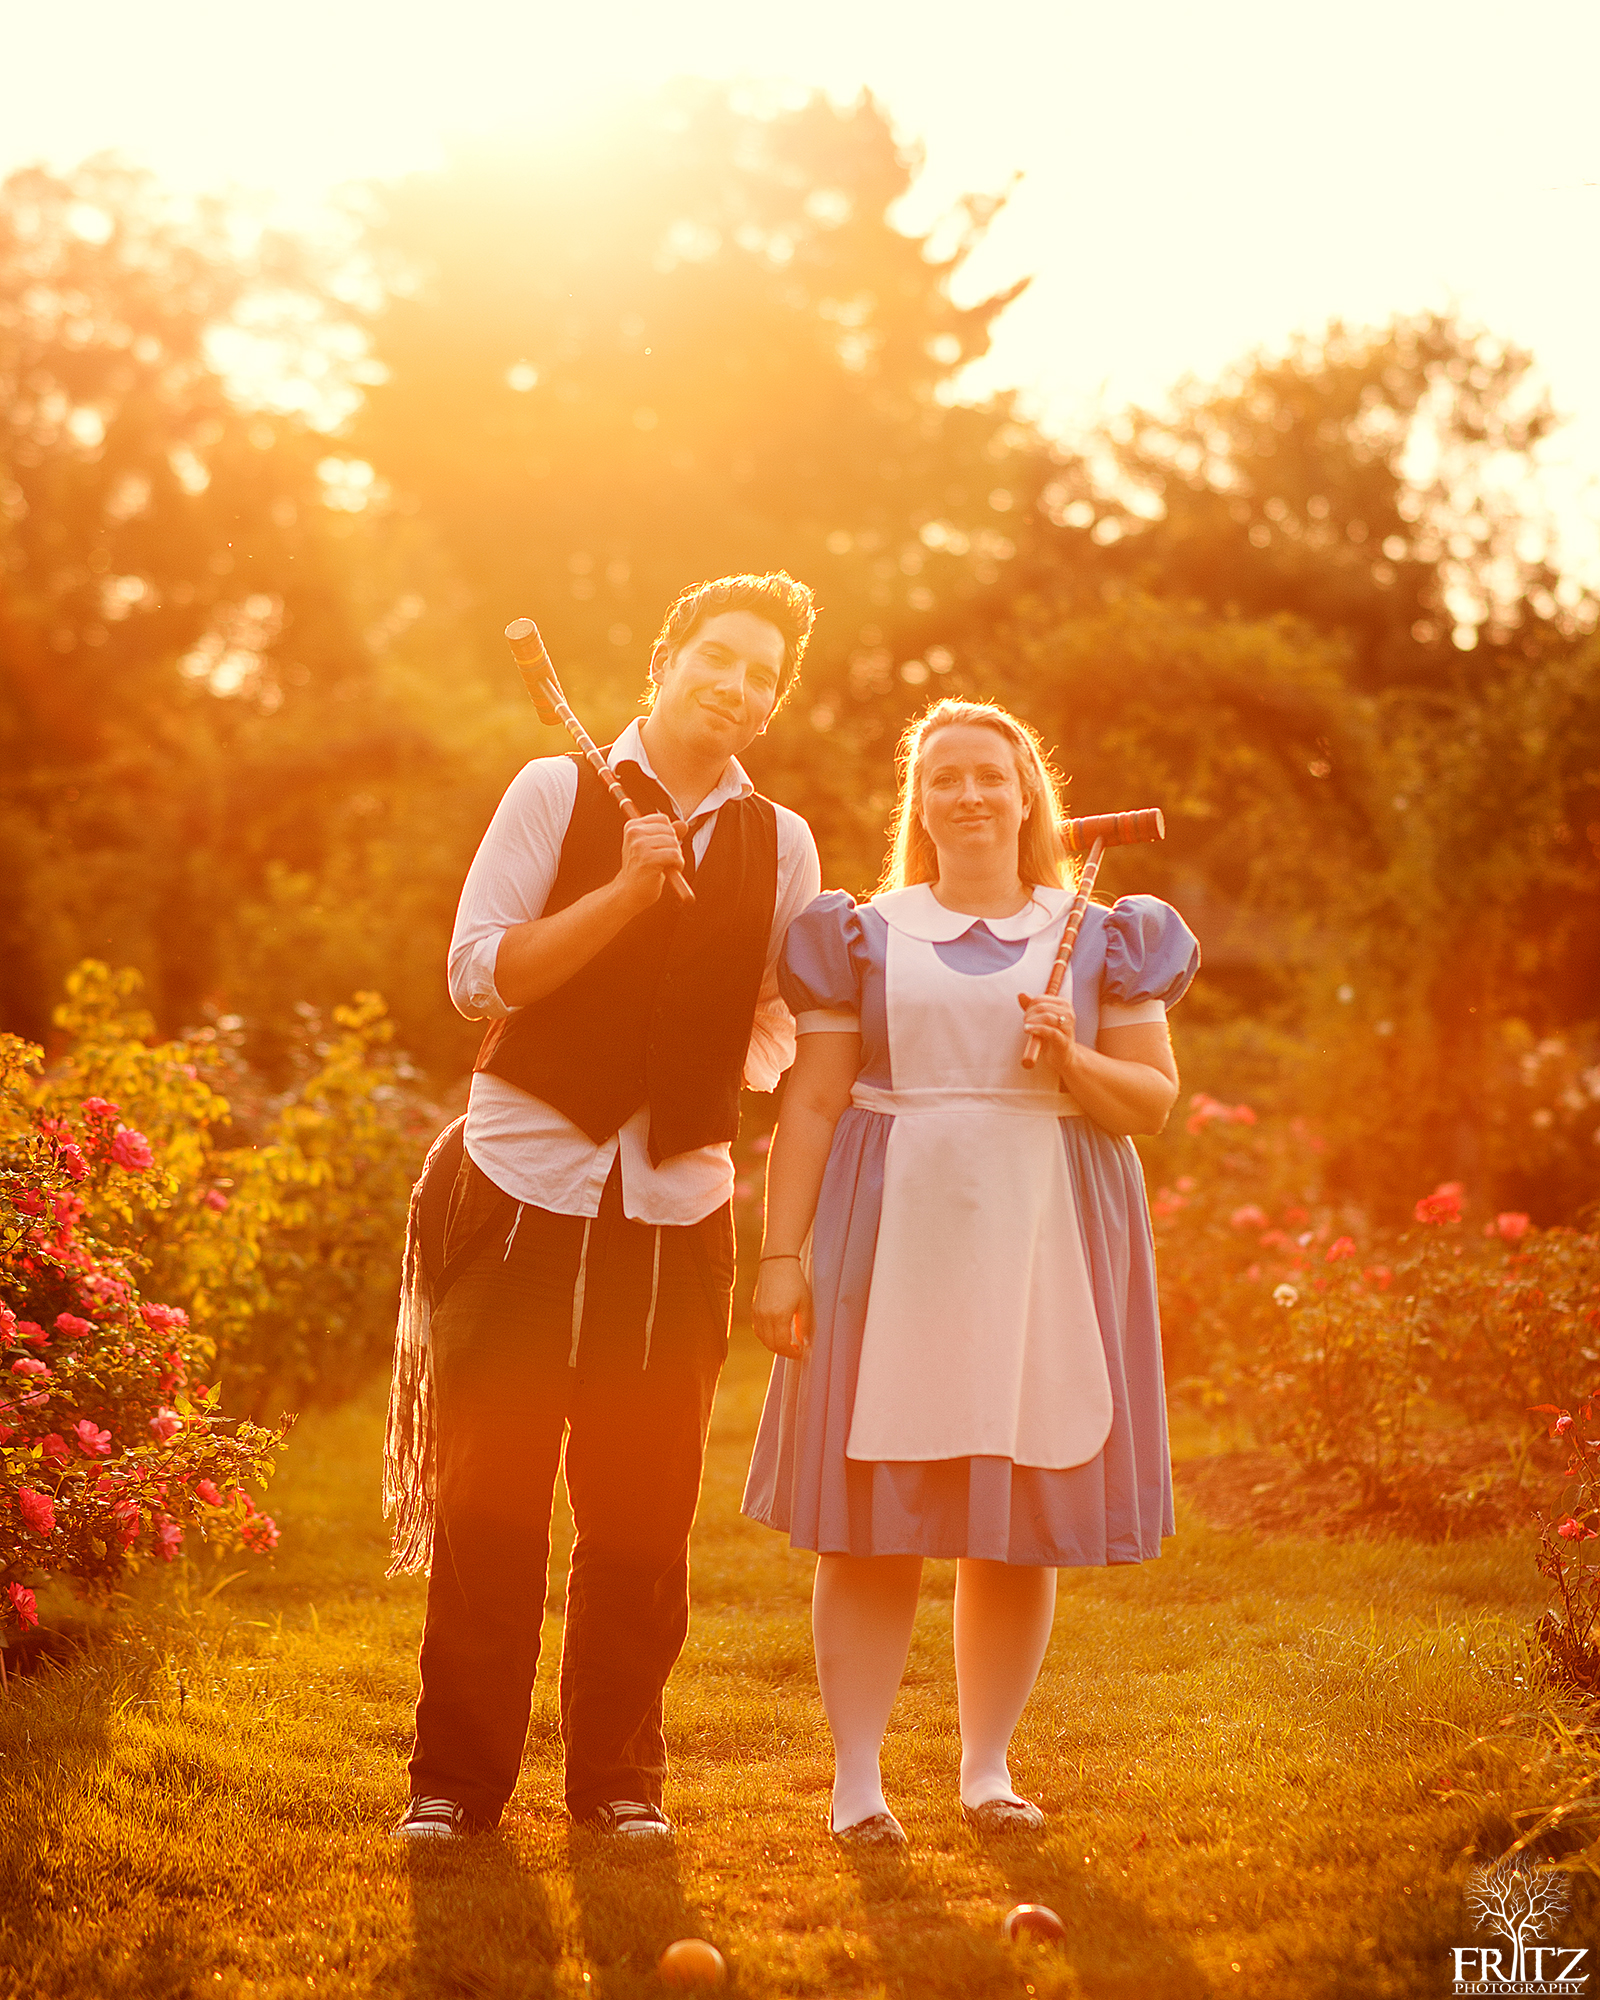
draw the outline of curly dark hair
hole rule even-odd
[[[815,618],[816,604],[811,590],[782,571],[765,575],[743,574],[702,582],[683,591],[669,608],[652,650],[652,667],[663,651],[669,654],[688,641],[707,619],[727,610],[747,610],[776,626],[784,640],[784,654],[774,712],[781,706],[796,683]]]

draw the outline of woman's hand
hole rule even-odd
[[[814,1319],[811,1294],[798,1257],[786,1257],[761,1263],[753,1303],[753,1323],[759,1341],[774,1354],[787,1359],[800,1359],[811,1336]]]
[[[1063,992],[1053,996],[1017,995],[1019,1004],[1023,1010],[1025,1031],[1039,1039],[1042,1054],[1064,1084],[1069,1084],[1076,1064],[1075,1014],[1069,993]]]

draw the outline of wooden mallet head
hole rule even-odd
[[[534,620],[522,616],[508,624],[504,633],[528,693],[542,722],[548,726],[556,726],[561,722],[554,703],[554,693],[559,687],[552,664]]]
[[[1086,853],[1097,840],[1104,846],[1162,841],[1165,835],[1164,818],[1160,809],[1153,808],[1119,813],[1064,820],[1059,824],[1062,838],[1070,854]]]

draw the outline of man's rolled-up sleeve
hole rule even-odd
[[[779,807],[778,876],[772,931],[743,1072],[744,1087],[763,1093],[772,1091],[794,1059],[796,1047],[795,1020],[778,990],[777,965],[790,922],[816,898],[821,888],[820,862],[809,826],[799,815]]]
[[[460,898],[448,958],[448,983],[452,1003],[467,1020],[501,1019],[518,1010],[506,1004],[495,985],[495,969],[500,943],[507,930],[540,916],[553,886],[576,792],[577,769],[568,757],[542,758],[523,767],[505,793],[469,869]]]

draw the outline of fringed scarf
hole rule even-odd
[[[433,1142],[410,1196],[384,1453],[383,1495],[385,1514],[393,1520],[391,1575],[426,1572],[431,1561],[436,1499],[435,1409],[430,1337],[437,1282],[443,1270],[444,1217],[463,1151],[464,1117],[456,1120]]]

